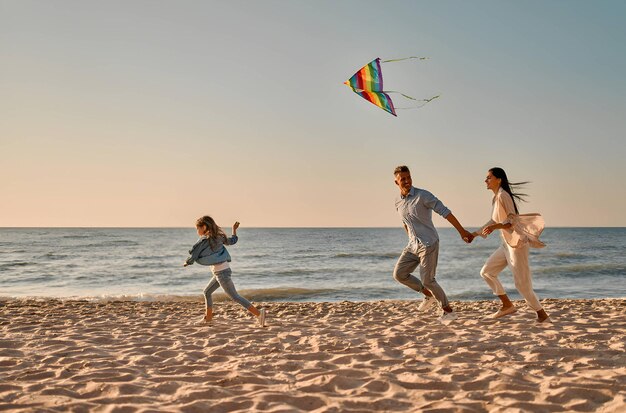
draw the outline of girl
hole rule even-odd
[[[537,312],[537,322],[543,322],[549,319],[532,288],[532,279],[529,264],[529,247],[541,248],[545,246],[538,238],[543,230],[544,224],[542,217],[538,214],[519,215],[515,200],[524,201],[525,194],[514,193],[511,188],[525,184],[528,182],[510,183],[504,170],[500,168],[494,167],[488,171],[485,181],[487,189],[494,191],[492,219],[479,230],[471,235],[486,237],[495,230],[500,230],[503,241],[501,245],[487,260],[480,273],[492,290],[501,299],[502,307],[489,318],[499,318],[517,312],[497,277],[508,264],[512,272],[516,288],[524,298],[529,306]]]
[[[265,309],[259,310],[237,292],[231,278],[232,273],[229,264],[231,258],[224,245],[233,245],[239,240],[236,233],[240,223],[236,221],[232,228],[232,237],[228,238],[223,231],[210,216],[203,216],[196,221],[197,232],[200,237],[189,252],[190,256],[183,265],[185,267],[194,263],[211,266],[213,277],[204,290],[204,294],[206,306],[206,313],[202,321],[209,322],[213,319],[211,294],[220,286],[230,298],[242,305],[248,311],[258,318],[260,325],[264,327],[266,314]]]

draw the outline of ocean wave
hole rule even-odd
[[[266,275],[271,276],[302,276],[314,274],[322,274],[327,271],[331,272],[335,270],[328,270],[316,268],[317,269],[307,269],[303,268],[283,269],[285,268],[270,273]]]
[[[13,242],[0,242],[0,247],[4,247],[8,248],[15,247],[15,243]],[[4,250],[4,252],[25,252],[25,250]]]
[[[278,253],[279,256],[283,256],[287,255],[291,258],[299,259],[302,258],[318,258],[327,257],[330,255],[327,253],[308,249],[286,250],[284,249]],[[235,250],[237,255],[242,259],[264,259],[268,258],[275,259],[277,255],[276,251],[272,250],[272,252],[265,253],[261,252],[253,253],[247,252],[240,250]]]
[[[484,291],[469,291],[461,293],[453,294],[448,294],[450,300],[455,300],[461,301],[476,300],[492,300],[497,298],[491,292],[485,288]]]
[[[11,261],[13,262],[9,262],[0,264],[0,269],[9,269],[15,267],[22,267],[35,264],[34,262],[20,261]]]
[[[332,302],[345,300],[358,302],[365,301],[374,301],[384,299],[412,299],[414,295],[398,297],[394,289],[370,287],[358,289],[335,289],[319,288],[277,287],[275,288],[241,289],[237,291],[252,302]],[[62,301],[81,300],[99,303],[116,302],[190,302],[205,303],[201,291],[191,294],[168,294],[148,293],[126,294],[116,294],[56,296],[24,296],[14,297],[4,296],[0,299],[11,300],[58,300]],[[211,296],[214,302],[221,302],[230,301],[230,298],[224,293],[219,290]]]
[[[589,256],[584,254],[574,253],[563,252],[561,253],[556,253],[552,255],[555,257],[561,259],[565,258],[566,259],[582,260],[585,259],[589,258]]]
[[[295,259],[317,259],[329,257],[325,254],[314,254],[308,253],[310,254],[296,254],[292,257]]]
[[[22,271],[24,272],[9,273],[5,276],[4,274],[0,282],[0,287],[5,288],[9,291],[12,287],[19,286],[23,287],[26,286],[35,286],[36,289],[43,289],[47,288],[48,284],[57,277],[51,274],[34,273],[32,270],[28,271]]]
[[[540,267],[533,270],[538,274],[555,274],[567,276],[586,275],[584,276],[595,275],[626,275],[626,264],[618,263],[602,263],[594,264],[591,263],[587,264],[563,265],[556,266]]]
[[[362,258],[383,259],[395,259],[400,256],[400,252],[376,253],[371,253],[365,252],[367,253],[338,253],[332,256],[334,258]]]
[[[272,256],[269,254],[252,254],[240,253],[240,257],[243,259],[251,259],[266,258]]]
[[[139,293],[137,294],[106,294],[95,296],[79,296],[57,297],[50,297],[47,299],[64,300],[74,300],[78,299],[96,302],[130,301],[137,302],[205,302],[201,293],[193,294],[167,294],[145,293]],[[339,290],[327,289],[311,289],[287,287],[281,287],[277,288],[247,289],[242,289],[237,291],[243,296],[252,301],[284,301],[282,300],[296,301],[330,294]],[[224,292],[215,292],[212,297],[214,302],[221,302],[231,300]],[[46,299],[46,297],[35,297],[39,299]]]
[[[301,252],[296,251],[289,255],[289,259],[317,259],[321,258],[328,257],[328,254],[321,253]],[[239,259],[244,260],[272,259],[272,260],[276,258],[276,254],[249,254],[237,252]]]
[[[107,247],[130,246],[135,246],[140,245],[139,243],[134,241],[128,240],[105,240],[100,242],[95,242],[83,245],[82,247],[87,248],[91,248],[98,247],[96,248]]]
[[[151,260],[146,259],[145,261],[140,259],[141,263],[128,265],[127,268],[135,270],[155,269],[172,268],[171,264],[163,261],[159,257]],[[176,267],[182,268],[182,264],[183,260],[181,258],[180,263],[176,262]],[[138,260],[135,257],[134,260]]]
[[[95,236],[91,234],[75,234],[71,235],[65,235],[60,238],[67,239],[80,239],[91,238]]]
[[[249,289],[242,289],[241,292],[247,298],[258,301],[270,301],[287,299],[292,300],[298,300],[331,294],[337,291],[336,289],[311,289],[291,287],[279,287],[277,288]]]
[[[68,258],[69,256],[65,254],[61,254],[52,252],[49,252],[43,255],[43,257],[47,259],[56,260],[60,260]]]

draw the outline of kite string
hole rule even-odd
[[[419,100],[417,99],[397,91],[385,91],[385,93],[396,93],[401,95],[406,98],[411,100],[424,102],[425,103],[418,107],[420,107],[429,102],[439,97],[439,95],[432,97],[429,99],[421,99]],[[381,61],[382,63],[391,62],[395,62],[407,60],[412,59],[427,60],[430,58],[426,57],[410,56],[410,57],[394,59],[387,60]]]
[[[394,93],[399,94],[408,99],[419,102],[423,102],[420,104],[408,107],[396,107],[394,108],[402,110],[407,109],[420,108],[435,99],[439,98],[441,96],[439,95],[434,96],[428,99],[417,99],[400,92],[394,91],[385,91],[385,93]],[[405,58],[393,59],[381,61],[381,63],[395,62],[413,59],[426,60],[430,59],[427,57],[410,56]]]
[[[410,57],[394,59],[386,60],[382,60],[381,63],[394,62],[402,61],[412,59],[427,60],[430,58],[426,57],[410,56]]]
[[[392,93],[399,94],[408,99],[413,100],[417,100],[417,99],[400,92],[396,91],[384,91],[384,93]]]
[[[428,99],[415,99],[401,93],[400,94],[408,98],[423,103],[412,106],[406,107],[395,107],[396,110],[401,109],[399,110],[409,109],[420,108],[429,103],[433,100],[439,98],[440,96],[441,95],[437,95],[432,97]],[[394,93],[398,93],[400,92],[396,92]]]
[[[412,109],[421,108],[427,104],[429,102],[427,102],[417,105],[405,107],[395,107],[394,105],[394,110],[407,110]]]
[[[399,94],[408,99],[416,101],[422,101],[427,103],[435,99],[440,97],[440,95],[437,95],[427,99],[417,99],[407,95],[400,92],[394,91],[384,91],[384,93],[392,93]]]

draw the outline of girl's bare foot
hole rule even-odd
[[[203,316],[203,321],[206,323],[210,322],[212,319],[212,309],[206,309],[206,312],[204,318]]]

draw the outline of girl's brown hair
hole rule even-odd
[[[211,247],[214,247],[216,241],[221,238],[226,242],[227,238],[224,232],[216,223],[212,217],[208,216],[203,216],[198,218],[196,222],[196,227],[206,226],[208,232],[207,236]]]

